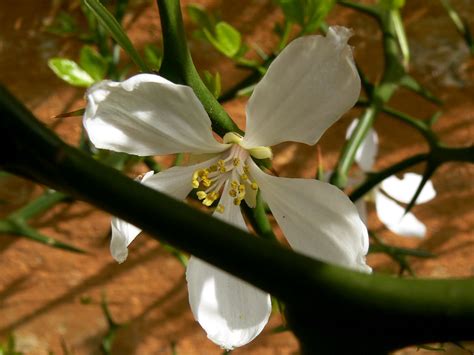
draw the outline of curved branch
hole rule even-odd
[[[471,326],[474,321],[474,280],[403,280],[383,275],[368,275],[325,264],[283,248],[266,240],[252,237],[247,233],[134,181],[111,168],[101,164],[82,152],[67,145],[35,119],[33,115],[4,89],[0,86],[0,130],[5,134],[0,143],[0,168],[36,180],[101,208],[142,228],[156,238],[197,256],[273,294],[286,302],[289,322],[302,342],[303,349],[314,352],[330,349],[329,353],[336,353],[349,342],[351,354],[369,354],[417,343],[474,339]]]

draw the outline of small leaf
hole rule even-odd
[[[280,6],[285,16],[287,21],[294,23],[300,24],[302,27],[304,24],[304,14],[305,0],[277,0],[278,5]]]
[[[206,12],[204,7],[198,4],[189,4],[186,8],[189,16],[192,22],[201,27],[208,30],[208,31],[212,32],[215,26],[216,21],[214,16],[210,15]]]
[[[234,27],[229,24],[225,22],[219,22],[215,28],[215,36],[211,34],[211,32],[205,29],[204,30],[206,37],[213,46],[223,54],[230,58],[234,57],[238,53],[241,46],[241,35]]]
[[[88,87],[95,82],[93,78],[85,71],[79,67],[77,63],[71,60],[64,58],[53,58],[48,61],[48,65],[53,72],[61,79],[74,86],[83,87]]]
[[[78,32],[79,28],[76,21],[74,17],[67,13],[62,10],[56,17],[51,25],[46,28],[46,31],[53,34],[62,36],[66,36],[75,34]]]
[[[83,46],[80,52],[80,57],[79,64],[95,81],[99,81],[104,79],[106,75],[108,68],[108,64],[105,58],[102,57],[95,49],[90,46]]]
[[[102,25],[110,34],[114,39],[124,50],[130,57],[140,69],[141,71],[145,72],[149,72],[147,65],[139,55],[122,27],[108,10],[101,4],[99,0],[83,0],[85,4],[91,11]]]
[[[310,0],[306,2],[304,10],[304,17],[303,32],[308,33],[315,32],[322,23],[335,4],[335,0]]]
[[[155,45],[153,44],[147,44],[144,48],[144,57],[146,62],[151,69],[154,70],[158,71],[160,67],[162,62],[163,54],[162,50]]]

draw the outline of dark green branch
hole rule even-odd
[[[103,165],[80,151],[65,144],[43,126],[5,90],[0,89],[0,129],[4,134],[4,139],[0,140],[0,168],[38,181],[90,203],[134,224],[162,240],[199,257],[271,293],[286,303],[288,321],[302,342],[303,350],[307,352],[340,353],[349,345],[351,354],[371,354],[412,344],[439,341],[451,341],[473,339],[472,326],[474,319],[474,280],[403,280],[381,275],[367,275],[328,265],[292,252],[266,240],[252,237],[247,233],[134,181],[111,168]]]

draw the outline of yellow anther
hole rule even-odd
[[[245,164],[243,168],[244,173],[247,175],[251,174],[249,172],[249,168],[247,164]]]
[[[237,191],[233,189],[229,190],[229,195],[232,197],[236,197],[237,195]]]
[[[239,184],[239,193],[244,193],[245,191],[245,187],[242,183],[240,186]]]
[[[229,132],[224,135],[223,140],[224,144],[228,144],[230,143],[235,144],[235,143],[237,144],[241,142],[243,138],[242,136],[234,132]]]
[[[208,187],[210,187],[212,185],[212,181],[207,178],[208,177],[203,177],[202,182],[203,186]]]
[[[216,172],[218,168],[217,169],[217,165],[214,164],[210,166],[209,169],[210,172]]]
[[[241,203],[241,199],[239,198],[235,198],[233,202],[235,204],[233,205],[239,206]]]
[[[221,173],[225,173],[227,171],[225,166],[221,166],[219,169],[220,174]]]
[[[192,187],[194,188],[198,188],[199,186],[199,181],[197,179],[193,179],[192,182]]]
[[[233,164],[236,168],[240,163],[240,159],[238,158],[234,158],[233,160]]]
[[[235,180],[234,179],[231,183],[231,188],[233,189],[237,189],[239,185],[239,182]]]
[[[216,207],[216,211],[219,213],[224,213],[225,208],[224,207],[224,206],[220,204]]]
[[[221,159],[219,161],[218,159],[217,165],[220,167],[225,165],[225,161]]]
[[[244,175],[243,173],[240,177],[242,181],[248,180],[248,175],[244,173]]]
[[[249,152],[254,158],[259,159],[265,159],[269,158],[270,159],[273,157],[272,152],[270,147],[260,146],[258,147],[257,147],[249,149]]]
[[[207,197],[207,193],[203,191],[198,191],[197,194],[198,199],[201,200],[205,199]]]
[[[203,200],[202,203],[204,205],[208,207],[210,207],[214,201],[214,200],[207,198]]]
[[[258,190],[258,184],[256,182],[252,182],[251,184],[251,188],[254,190]]]

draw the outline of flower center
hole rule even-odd
[[[222,154],[216,162],[203,169],[199,169],[194,172],[192,178],[192,184],[193,188],[198,190],[196,194],[199,200],[201,200],[202,204],[209,207],[217,200],[221,197],[222,191],[226,182],[230,181],[225,193],[229,194],[233,199],[234,205],[240,205],[242,200],[244,200],[248,194],[256,194],[258,187],[257,183],[250,177],[247,161],[250,157],[250,152],[238,144],[241,141],[236,140],[227,142],[232,144],[231,148],[222,153]],[[220,203],[215,210],[221,213],[224,213],[224,206]],[[233,138],[239,138],[236,134]]]

